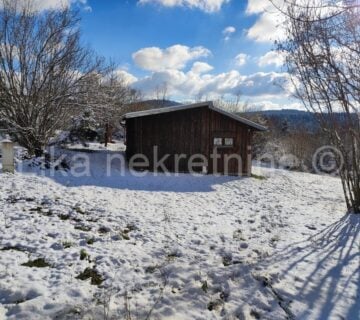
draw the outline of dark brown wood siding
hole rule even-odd
[[[147,157],[150,163],[148,169],[154,170],[154,147],[158,147],[158,160],[169,154],[164,164],[170,172],[188,172],[188,161],[191,156],[197,154],[201,154],[207,159],[208,169],[208,173],[244,174],[251,174],[251,159],[249,156],[252,131],[249,127],[231,118],[204,106],[196,108],[165,113],[132,118],[126,120],[127,136],[126,142],[127,148],[126,153],[128,161],[137,154],[141,154]],[[211,158],[214,148],[213,139],[217,137],[223,138],[234,138],[234,143],[233,147],[216,147],[217,153],[221,156],[216,165]],[[178,167],[176,166],[175,155],[180,155],[184,154],[185,158],[180,161]],[[203,167],[198,167],[196,171],[201,171]],[[226,160],[230,155],[232,159]],[[239,158],[235,159],[237,154]]]
[[[246,175],[251,174],[251,142],[252,130],[247,126],[242,124],[235,120],[213,110],[209,110],[209,123],[210,123],[209,127],[210,137],[209,137],[211,148],[213,155],[210,159],[209,173],[224,173],[236,175]],[[216,147],[213,142],[215,138],[233,138],[233,147]],[[215,163],[215,158],[216,152],[220,158]]]
[[[150,169],[154,168],[154,147],[158,147],[158,160],[167,155],[170,155],[164,163],[169,171],[188,172],[188,159],[195,154],[204,154],[207,158],[209,151],[208,139],[209,131],[209,121],[208,117],[209,113],[206,107],[192,109],[128,119],[126,120],[127,134],[127,160],[137,154],[144,154],[150,161]],[[175,155],[180,155],[183,154],[187,156],[179,162],[179,168],[175,167]],[[197,172],[203,169],[198,168]]]

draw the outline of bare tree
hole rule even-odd
[[[40,155],[51,136],[69,120],[75,107],[74,102],[76,97],[80,92],[82,80],[95,71],[99,72],[103,60],[98,58],[88,49],[83,47],[80,42],[79,19],[78,13],[69,7],[64,7],[60,10],[50,10],[37,12],[33,1],[9,0],[0,0],[0,120],[5,121],[8,127],[15,131],[15,135],[20,144],[27,148],[30,153]]]
[[[240,93],[238,93],[232,98],[227,98],[223,97],[223,96],[214,101],[214,105],[219,108],[229,112],[232,113],[244,113],[250,111],[249,106],[247,101],[242,101],[241,97],[242,97]]]
[[[280,9],[286,18],[286,26],[287,40],[278,43],[278,49],[286,53],[286,65],[296,91],[296,95],[308,110],[315,112],[318,116],[323,130],[333,147],[340,151],[335,157],[338,164],[346,201],[349,212],[360,213],[360,123],[359,119],[360,87],[360,26],[358,1],[350,0],[340,2],[333,0],[324,1],[304,0],[300,6],[298,1],[292,0],[286,0],[286,6]],[[340,121],[337,112],[341,113]]]
[[[111,67],[108,71],[106,75],[95,73],[90,74],[82,80],[81,87],[82,94],[80,95],[80,99],[77,104],[85,106],[93,111],[96,120],[100,125],[104,127],[104,139],[105,147],[112,139],[112,133],[114,128],[118,125],[122,115],[127,112],[128,106],[138,101],[141,97],[141,93],[138,91],[129,87],[125,81],[118,77],[115,67]]]
[[[162,101],[162,107],[166,106],[165,105],[165,102],[168,98],[168,86],[167,82],[164,82],[160,85],[156,86],[155,91],[156,98],[158,101]]]

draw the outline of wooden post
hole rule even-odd
[[[106,123],[105,128],[105,138],[104,136],[105,140],[105,147],[109,146],[108,145],[109,139],[109,125],[110,124]]]
[[[12,142],[9,140],[3,140],[2,143],[2,170],[5,174],[5,172],[10,173],[14,173],[14,147],[13,142]]]
[[[253,176],[252,175],[252,136],[253,134],[251,130],[248,130],[248,139],[247,144],[248,142],[247,149],[247,160],[246,158],[247,164],[247,171],[246,175],[249,177]]]

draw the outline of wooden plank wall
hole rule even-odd
[[[224,159],[225,155],[237,154],[241,156],[242,160],[241,168],[238,167],[239,162],[236,158],[229,161],[227,173],[236,175],[241,174],[251,174],[251,166],[248,162],[248,148],[251,142],[252,131],[247,126],[243,125],[237,121],[210,109],[206,106],[198,108],[128,119],[126,124],[127,126],[127,150],[126,152],[128,161],[134,154],[144,154],[150,161],[150,171],[153,167],[153,147],[158,145],[158,154],[160,159],[166,154],[173,155],[164,162],[169,171],[188,172],[187,161],[192,154],[204,154],[208,159],[209,163],[208,172],[210,173],[224,173],[225,169]],[[234,147],[226,147],[218,148],[218,152],[222,158],[218,162],[217,168],[214,172],[213,167],[213,161],[210,159],[210,155],[213,151],[213,137],[230,138],[234,138]],[[177,171],[174,165],[175,160],[173,154],[184,154],[188,157],[181,161]],[[203,168],[198,168],[199,172]]]
[[[237,121],[213,110],[209,110],[210,127],[209,128],[210,136],[209,140],[213,151],[213,140],[215,137],[226,138],[234,138],[234,147],[218,147],[217,152],[222,156],[218,161],[217,167],[214,172],[214,165],[213,161],[210,161],[210,165],[209,172],[213,173],[226,173],[236,175],[246,175],[252,173],[248,171],[251,166],[249,166],[248,148],[250,144],[252,133],[248,126],[243,125]],[[225,162],[225,155],[240,155],[241,160],[234,158],[228,161],[227,168]]]
[[[206,157],[209,153],[209,142],[208,144],[209,129],[208,110],[206,106],[192,109],[142,117],[129,119],[127,121],[127,155],[128,161],[133,154],[141,153],[148,157],[150,161],[150,167],[153,167],[153,147],[158,145],[158,151],[159,159],[168,154],[172,155],[165,162],[168,169],[172,171],[176,169],[174,165],[175,160],[173,155],[177,154],[184,154],[188,157],[180,162],[179,172],[188,172],[187,163],[187,159],[194,154],[204,154]]]

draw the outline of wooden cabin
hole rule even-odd
[[[211,101],[193,104],[169,107],[129,113],[124,116],[126,127],[126,157],[129,162],[129,166],[140,170],[161,171],[165,167],[157,165],[159,160],[163,159],[162,163],[169,172],[199,172],[212,174],[251,175],[251,139],[254,131],[266,131],[265,127],[243,118],[215,107]]]

